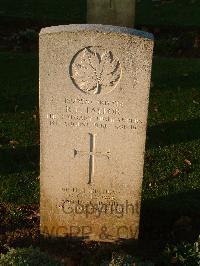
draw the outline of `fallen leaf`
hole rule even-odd
[[[14,146],[19,144],[19,142],[15,140],[11,140],[10,139],[9,144]]]
[[[29,216],[26,218],[29,220],[36,219],[40,217],[40,215],[39,211],[33,211],[33,213]]]
[[[176,177],[180,175],[181,172],[177,167],[174,172],[172,174],[173,177]]]
[[[190,161],[186,159],[185,158],[184,163],[190,166],[192,165],[191,161]]]

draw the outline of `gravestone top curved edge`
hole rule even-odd
[[[153,34],[146,32],[130,28],[124,27],[114,26],[110,25],[92,24],[71,24],[69,25],[64,25],[54,26],[43,28],[41,29],[40,34],[41,35],[46,34],[50,34],[62,32],[79,32],[83,31],[90,32],[90,31],[95,32],[109,33],[110,32],[115,33],[132,35],[140,37],[154,41],[154,37]]]

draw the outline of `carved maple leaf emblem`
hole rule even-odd
[[[94,51],[89,48],[84,48],[74,61],[72,67],[72,72],[71,77],[77,87],[84,92],[88,94],[99,94],[102,92],[106,93],[112,90],[117,84],[120,78],[121,74],[121,69],[119,60],[115,59],[111,51],[106,51],[101,54],[100,52]]]

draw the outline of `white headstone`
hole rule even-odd
[[[87,0],[87,23],[94,24],[114,25],[119,26],[134,27],[135,13],[135,0]]]
[[[42,29],[40,36],[40,107],[41,143],[41,234],[52,236],[86,238],[99,241],[115,241],[121,239],[137,239],[139,226],[141,194],[147,119],[153,45],[153,38],[151,34],[121,27],[94,25],[71,25],[53,27]]]

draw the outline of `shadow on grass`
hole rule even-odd
[[[194,191],[183,192],[151,200],[146,200],[142,203],[141,214],[140,240],[145,243],[156,241],[158,243],[158,247],[167,243],[175,243],[181,241],[196,241],[200,232],[200,190],[192,190]]]
[[[123,252],[148,259],[155,257],[163,250],[167,243],[173,244],[183,241],[196,241],[200,232],[200,191],[196,190],[183,193],[179,193],[165,197],[159,198],[152,200],[147,200],[142,203],[141,216],[141,224],[139,240],[138,241],[132,240],[123,240],[112,243],[108,243],[86,242],[80,238],[45,238],[42,237],[41,244],[42,249],[44,249],[56,255],[69,256],[75,260],[79,257],[80,258],[89,257],[93,262],[101,261],[102,258],[111,258],[113,252]],[[81,261],[77,261],[78,264]]]
[[[20,235],[14,234],[11,240],[7,239],[10,235],[5,235],[4,241],[11,241],[11,246],[26,246],[35,245],[55,256],[66,259],[66,261],[72,260],[77,265],[99,265],[98,262],[102,260],[111,259],[113,252],[133,254],[131,255],[148,259],[157,257],[166,245],[168,243],[176,243],[182,241],[196,241],[200,232],[200,190],[187,191],[189,192],[180,193],[152,200],[146,200],[142,202],[140,236],[138,241],[131,240],[129,241],[119,241],[115,244],[111,243],[87,242],[82,238],[72,238],[68,237],[62,238],[44,238],[42,235],[39,239],[39,221],[37,216],[36,223],[29,221],[28,226],[24,223],[24,231],[21,227]],[[21,216],[17,217],[15,212],[15,216],[17,223],[14,224],[13,232],[19,228],[18,222]],[[30,230],[30,225],[34,230],[27,238],[27,230]],[[18,211],[22,209],[18,207]]]
[[[68,262],[70,258],[75,264],[72,265],[100,265],[100,261],[110,261],[112,257],[113,253],[124,253],[122,252],[128,248],[126,247],[131,245],[132,251],[137,249],[137,241],[133,239],[126,241],[122,240],[118,242],[118,241],[114,243],[108,242],[109,243],[103,242],[87,241],[87,238],[81,237],[48,237],[40,236],[40,248],[45,251],[57,257],[61,257],[64,261]]]
[[[182,121],[177,121],[169,123],[165,123],[154,126],[148,128],[147,143],[147,148],[149,148],[174,144],[191,141],[196,139],[200,139],[200,119],[192,119],[194,120]],[[3,174],[19,172],[21,170],[33,170],[38,169],[39,163],[39,145],[31,145],[26,147],[20,146],[15,149],[8,148],[0,150],[0,159],[2,167],[0,169],[0,174]]]
[[[152,148],[152,147],[169,145],[178,143],[191,141],[196,139],[200,139],[200,119],[191,119],[193,120],[183,121],[177,121],[166,123],[159,124],[148,128],[147,135],[147,148]]]
[[[9,0],[2,4],[0,10],[1,11],[0,15],[0,19],[1,23],[5,23],[14,27],[14,25],[23,25],[23,27],[28,27],[32,25],[37,25],[41,27],[49,25],[67,24],[74,23],[83,23],[86,21],[87,1],[85,0],[75,0],[73,1],[69,0],[65,1],[61,0],[54,1],[50,0],[45,0],[36,2],[33,0],[26,1],[22,0],[19,7],[17,0]]]
[[[0,167],[0,174],[7,174],[18,173],[21,171],[27,170],[30,171],[35,171],[33,170],[39,171],[39,145],[30,145],[30,146],[23,147],[25,146],[18,147],[14,149],[9,148],[0,150],[0,159],[2,167]]]

